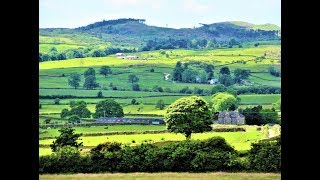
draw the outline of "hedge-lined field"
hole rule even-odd
[[[133,145],[137,145],[143,143],[148,143],[170,141],[178,141],[185,140],[185,136],[181,134],[167,133],[163,133],[159,134],[143,134],[121,135],[97,136],[91,136],[81,137],[84,146],[95,146],[101,143],[106,142],[119,142],[125,144]],[[192,139],[197,139],[201,140],[210,138],[211,137],[220,136],[226,139],[227,142],[231,145],[237,150],[249,150],[252,142],[256,142],[263,138],[263,133],[257,130],[257,126],[245,126],[247,131],[245,132],[216,132],[196,133],[192,134]],[[46,145],[51,144],[54,139],[47,139],[43,140],[39,140],[39,144]],[[39,152],[41,156],[49,153],[49,148],[40,148]]]

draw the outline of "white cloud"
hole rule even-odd
[[[185,10],[192,12],[206,12],[211,9],[210,8],[209,5],[199,2],[201,1],[195,0],[185,0],[183,8],[184,6]]]

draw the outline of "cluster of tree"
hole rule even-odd
[[[248,79],[248,78],[250,75],[250,70],[240,69],[238,68],[234,70],[234,78],[232,78],[231,73],[228,67],[222,67],[220,70],[219,83],[220,83],[228,87],[236,83],[242,83],[242,80]]]
[[[51,61],[62,60],[77,58],[94,57],[104,57],[109,55],[114,54],[121,52],[124,53],[128,53],[137,52],[137,50],[135,49],[128,49],[124,48],[120,49],[121,48],[108,47],[103,50],[101,49],[94,49],[90,47],[88,48],[69,49],[63,52],[59,53],[55,47],[50,48],[50,52],[46,54],[39,53],[39,62]]]
[[[157,108],[161,110],[163,110],[165,107],[164,101],[161,99],[157,101],[155,108]]]
[[[214,77],[214,66],[212,65],[203,63],[200,65],[198,66],[202,69],[189,68],[190,63],[184,63],[182,68],[182,63],[179,61],[177,62],[172,74],[173,81],[179,82],[192,83],[208,83],[206,82]]]
[[[192,140],[169,143],[159,146],[151,144],[143,144],[135,146],[125,146],[116,142],[108,142],[100,144],[92,149],[88,154],[81,155],[79,150],[82,145],[77,143],[80,135],[75,133],[71,130],[63,130],[63,135],[61,134],[58,140],[55,141],[55,150],[53,154],[45,156],[40,156],[39,161],[39,174],[82,173],[117,172],[200,172],[217,171],[240,172],[256,171],[257,172],[280,172],[281,168],[281,148],[280,139],[275,142],[261,142],[253,144],[253,148],[243,155],[242,155],[226,142],[225,138],[219,137],[214,137],[204,140]]]
[[[80,120],[80,118],[90,118],[91,117],[91,113],[87,107],[87,103],[84,101],[70,101],[69,107],[70,105],[70,110],[66,108],[62,109],[60,116],[61,118],[65,118],[73,116],[75,116],[79,117],[79,119],[74,119],[77,117],[73,117],[73,118],[69,120],[72,122],[76,122]]]
[[[281,71],[276,70],[274,67],[270,67],[268,70],[271,75],[276,77],[280,77],[281,75]]]
[[[196,49],[202,49],[207,48],[209,49],[223,47],[227,47],[231,48],[235,46],[240,47],[242,47],[240,42],[233,38],[228,41],[218,41],[214,38],[208,41],[207,39],[195,39],[191,40],[187,39],[179,39],[177,40],[170,38],[166,40],[156,40],[158,39],[153,40],[149,40],[146,44],[141,50],[143,51],[147,51],[165,49],[177,49],[181,48]]]
[[[280,87],[266,86],[259,86],[255,87],[245,87],[234,89],[236,90],[238,95],[241,94],[281,94],[281,89]]]
[[[232,111],[236,110],[238,106],[238,102],[239,100],[232,94],[231,94],[224,92],[220,92],[213,94],[211,99],[211,103],[213,112],[219,112]]]
[[[263,109],[261,105],[253,107],[248,107],[244,109],[239,109],[239,112],[245,116],[245,118],[246,124],[251,125],[262,125],[270,123],[278,123],[278,114],[275,110],[274,108],[268,109]]]
[[[94,69],[92,68],[88,68],[84,73],[85,81],[83,85],[84,88],[89,89],[94,89],[101,86],[96,81],[96,73]],[[76,89],[80,86],[81,77],[80,74],[76,73],[72,73],[68,79],[68,84]],[[99,71],[100,74],[106,77],[108,76],[106,75],[112,74],[112,71],[109,66],[102,66]]]
[[[145,21],[145,19],[141,19],[127,18],[121,18],[119,19],[109,20],[105,20],[98,22],[92,23],[94,24],[89,24],[89,25],[76,28],[76,30],[85,31],[95,28],[105,26],[110,26],[119,24],[123,24],[129,22],[133,22],[144,23]]]

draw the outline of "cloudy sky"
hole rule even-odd
[[[73,28],[90,24],[98,21],[122,18],[137,18],[146,19],[146,24],[157,26],[175,28],[190,28],[195,26],[199,26],[199,23],[211,23],[227,21],[244,21],[256,24],[272,23],[281,26],[281,0],[39,0],[40,9],[39,10],[39,28],[45,28],[58,27]]]

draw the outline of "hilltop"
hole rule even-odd
[[[96,22],[88,25],[72,29],[66,28],[44,28],[39,30],[40,38],[40,44],[65,44],[82,46],[102,44],[112,46],[122,46],[140,48],[146,45],[148,41],[152,40],[155,41],[164,41],[172,39],[177,40],[184,40],[188,41],[205,39],[208,41],[228,41],[233,38],[241,42],[250,42],[259,41],[280,40],[280,27],[270,24],[257,25],[239,21],[222,22],[209,24],[204,24],[200,27],[194,28],[183,28],[179,29],[160,27],[147,25],[144,19],[132,19],[121,19]]]

